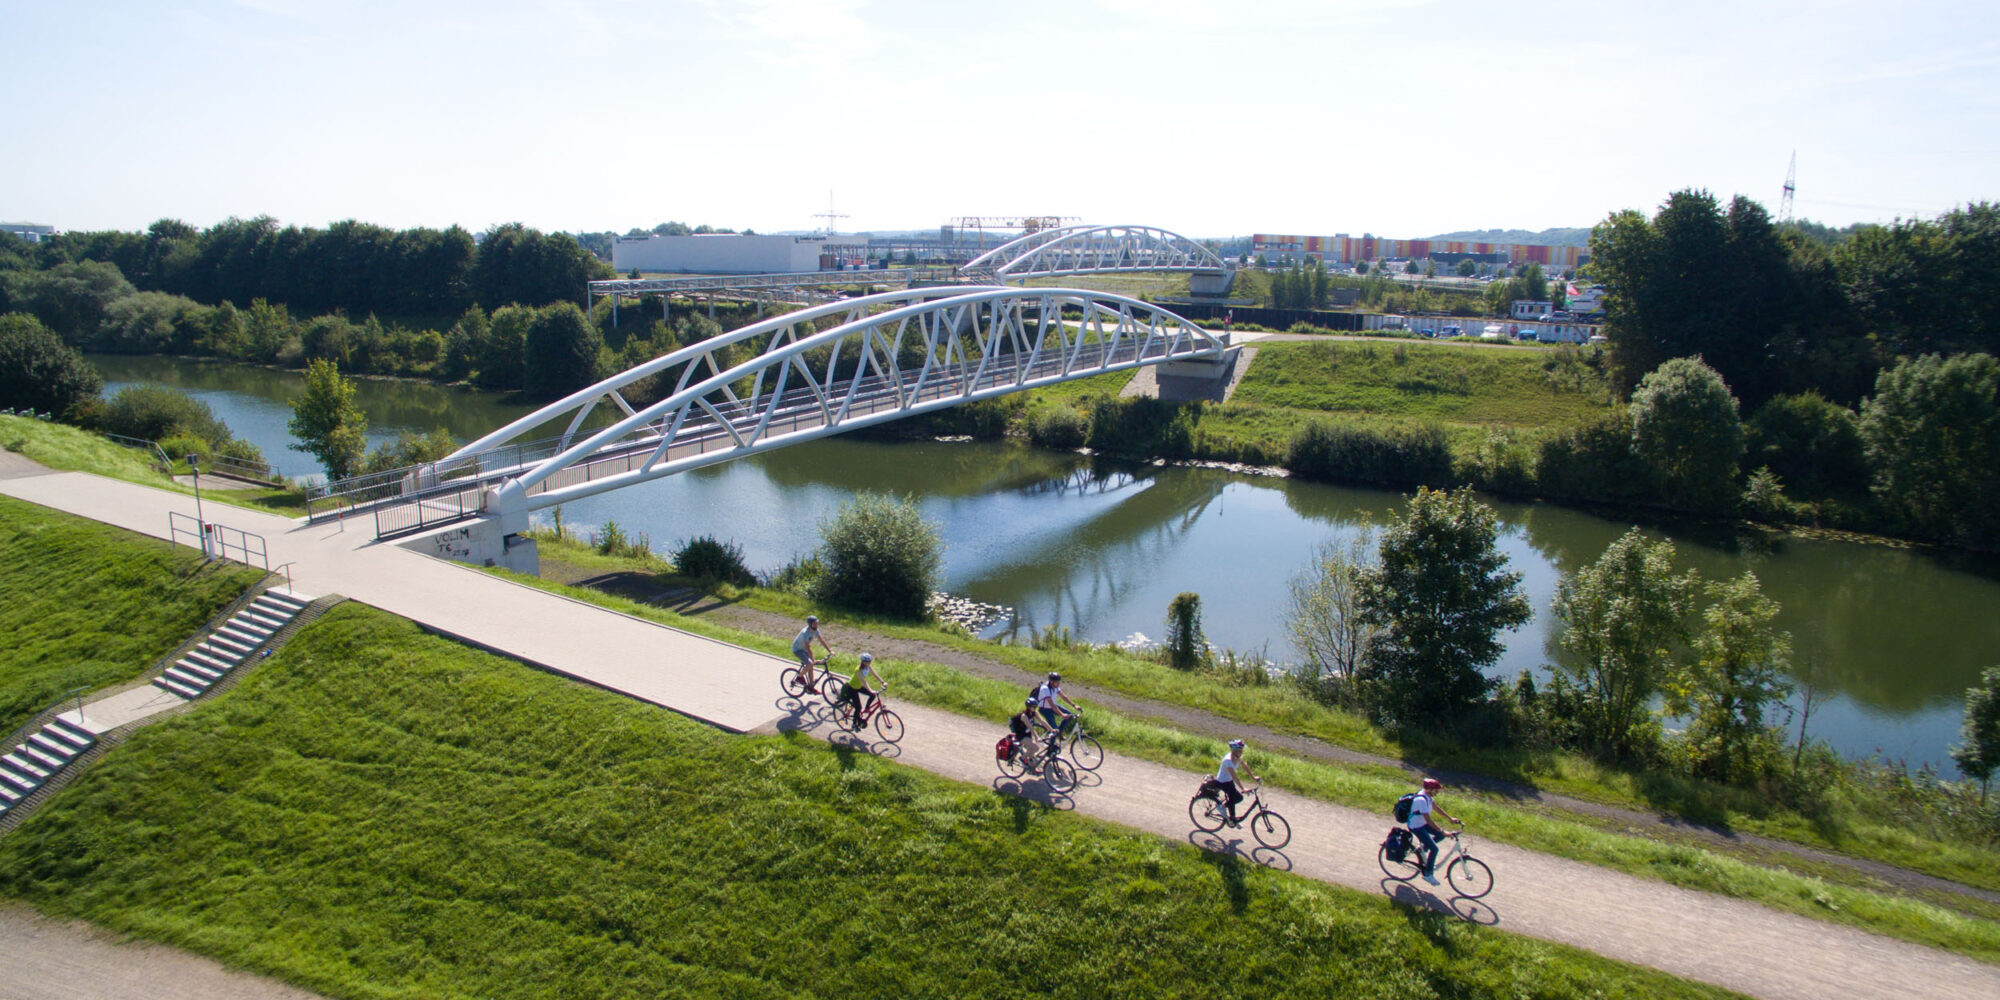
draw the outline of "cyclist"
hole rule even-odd
[[[1058,699],[1068,702],[1073,709],[1079,707],[1061,691],[1061,676],[1059,672],[1050,672],[1045,683],[1037,689],[1037,699],[1041,716],[1047,728],[1054,732],[1060,733],[1063,728],[1074,716],[1058,704]]]
[[[871,708],[879,698],[879,692],[886,689],[886,681],[878,689],[869,687],[870,679],[881,680],[881,674],[874,669],[872,653],[863,652],[860,657],[857,670],[847,683],[841,697],[852,706],[852,727],[858,732],[863,726],[864,695],[868,700],[865,704]]]
[[[1035,711],[1038,703],[1036,698],[1027,698],[1023,710],[1010,717],[1008,725],[1015,742],[1015,757],[1028,753],[1029,741],[1035,737],[1036,730],[1044,728],[1036,717]]]
[[[1433,812],[1456,825],[1461,823],[1435,803],[1435,798],[1441,787],[1441,781],[1427,776],[1422,782],[1420,790],[1410,803],[1408,826],[1412,834],[1419,843],[1419,850],[1423,858],[1423,877],[1431,886],[1440,884],[1434,873],[1435,860],[1439,852],[1439,842],[1445,836],[1457,836],[1455,832],[1442,834],[1431,819]]]
[[[800,677],[805,690],[809,693],[814,687],[814,670],[815,662],[811,654],[811,643],[817,640],[827,656],[831,657],[831,649],[819,632],[819,621],[816,615],[808,615],[805,621],[805,625],[792,642],[792,651],[799,662]]]
[[[1237,785],[1237,775],[1242,766],[1246,743],[1241,739],[1233,739],[1228,743],[1229,751],[1222,757],[1214,779],[1224,796],[1224,810],[1226,823],[1233,828],[1239,826],[1239,819],[1235,813],[1235,808],[1245,797]],[[1261,777],[1252,774],[1251,779],[1261,782]]]

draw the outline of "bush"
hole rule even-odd
[[[1857,415],[1847,408],[1828,401],[1814,392],[1801,395],[1774,397],[1757,410],[1746,424],[1746,467],[1767,467],[1802,497],[1818,499],[1831,495],[1850,495],[1863,491],[1869,475]]]
[[[190,455],[198,456],[205,464],[212,452],[210,443],[197,436],[184,433],[177,433],[158,440],[157,444],[170,460],[178,462]]]
[[[1535,481],[1533,465],[1534,457],[1527,438],[1519,432],[1496,430],[1486,433],[1466,463],[1461,479],[1481,489],[1507,493],[1524,493],[1532,491]]]
[[[0,315],[0,407],[28,409],[72,418],[80,406],[96,398],[102,387],[102,377],[92,365],[32,316],[22,314]]]
[[[123,388],[110,399],[103,412],[102,425],[105,431],[130,437],[155,441],[178,435],[192,436],[209,445],[229,440],[233,437],[227,425],[217,418],[207,404],[179,390],[160,385],[134,385]]]
[[[730,584],[736,586],[750,586],[756,579],[745,564],[741,547],[734,543],[725,543],[710,535],[686,540],[672,552],[671,558],[677,571],[681,574],[703,580]]]
[[[1633,501],[1651,496],[1652,470],[1633,453],[1630,417],[1622,408],[1581,426],[1542,440],[1536,464],[1537,482],[1542,493],[1550,498],[1597,501]]]
[[[1202,630],[1199,594],[1184,592],[1177,595],[1170,604],[1167,619],[1167,636],[1166,649],[1169,665],[1180,670],[1191,670],[1200,664],[1206,646]]]
[[[1192,456],[1195,427],[1201,411],[1201,404],[1165,402],[1151,398],[1139,397],[1130,399],[1100,398],[1093,405],[1087,440],[1090,447],[1103,452],[1182,459]]]
[[[1316,420],[1297,431],[1289,441],[1284,466],[1301,479],[1335,482],[1361,482],[1399,486],[1421,485],[1442,488],[1453,484],[1451,452],[1445,431],[1436,424],[1380,430]]]
[[[1089,423],[1084,415],[1071,407],[1058,405],[1044,408],[1031,414],[1026,423],[1027,436],[1031,443],[1044,448],[1070,450],[1082,447],[1089,438]]]
[[[924,519],[914,500],[863,492],[821,525],[820,561],[825,568],[814,589],[816,600],[852,610],[914,620],[923,620],[940,569],[942,544],[939,528]]]

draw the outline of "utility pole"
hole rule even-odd
[[[848,218],[848,214],[835,212],[833,191],[829,189],[829,207],[827,212],[821,213],[814,213],[815,217],[826,219],[825,233],[829,236],[834,235],[836,228],[836,220]]]
[[[1779,216],[1779,222],[1784,225],[1793,221],[1795,187],[1796,151],[1794,149],[1783,188]]]

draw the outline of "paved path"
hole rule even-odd
[[[1384,884],[1373,853],[1388,823],[1378,814],[1275,793],[1276,807],[1291,819],[1296,837],[1283,852],[1255,854],[1251,859],[1318,879],[1457,912],[1468,919],[1776,1000],[1822,1000],[1825,996],[1900,998],[1917,993],[2000,997],[2000,968],[1909,944],[1500,845],[1477,845],[1497,873],[1495,893],[1478,903],[1444,898],[1423,885]],[[559,672],[737,731],[817,727],[817,704],[774,700],[779,660],[503,581],[474,570],[373,541],[360,523],[349,533],[235,508],[213,508],[215,521],[266,536],[274,564],[292,562],[296,588],[311,594],[339,593]],[[1199,776],[1113,755],[1093,783],[1053,803],[1117,823],[1208,848],[1247,851],[1250,845],[1192,834],[1184,806]],[[83,474],[20,475],[0,476],[0,492],[160,537],[167,535],[167,510],[192,511],[189,497]],[[901,747],[876,750],[947,777],[983,784],[998,782],[991,758],[1000,725],[900,704],[911,733]],[[1045,793],[1032,778],[1020,790],[1033,796]],[[0,984],[13,978],[0,952]]]

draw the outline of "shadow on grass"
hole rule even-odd
[[[1240,915],[1248,908],[1249,892],[1246,882],[1246,864],[1243,858],[1232,851],[1225,853],[1204,850],[1201,856],[1204,861],[1214,868],[1221,882],[1225,896],[1229,901],[1232,913]]]

